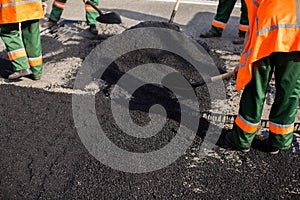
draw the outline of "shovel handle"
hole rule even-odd
[[[169,23],[173,23],[175,16],[179,6],[180,2],[180,0],[177,0],[172,13],[170,18]]]
[[[211,77],[211,82],[215,82],[219,80],[223,80],[224,79],[229,78],[235,75],[235,73],[233,70],[232,72],[228,72],[223,74]]]
[[[84,3],[90,5],[101,15],[103,15],[102,11],[90,1],[88,0],[83,0]]]
[[[211,77],[210,77],[207,79],[196,82],[191,84],[193,88],[195,88],[203,85],[207,83],[210,83],[225,79],[225,78],[229,78],[235,75],[235,73],[233,70],[232,72],[228,72],[223,74]]]

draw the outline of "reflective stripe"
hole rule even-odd
[[[239,26],[239,30],[246,32],[248,31],[249,26],[248,25],[244,25],[240,24]]]
[[[42,56],[38,56],[40,57],[32,58],[28,58],[29,62],[29,65],[32,67],[38,66],[42,64]]]
[[[257,1],[253,0],[252,3],[257,7],[259,7],[259,3]]]
[[[0,9],[3,8],[12,6],[21,5],[33,3],[37,2],[41,2],[41,0],[25,0],[27,1],[15,2],[13,1],[10,3],[0,5]]]
[[[240,69],[246,66],[246,62],[244,62],[238,65],[238,69]]]
[[[53,6],[54,4],[57,8],[64,9],[65,7],[65,3],[60,2],[56,0],[55,0]]]
[[[86,11],[89,12],[99,12],[97,11],[90,5],[86,4],[85,7]],[[98,6],[97,5],[97,7],[98,7]]]
[[[276,25],[263,29],[257,32],[257,36],[258,36],[267,32],[280,28],[300,28],[300,24],[276,24]]]
[[[240,69],[246,66],[246,62],[248,58],[252,53],[252,49],[249,50],[249,52],[246,52],[245,48],[242,53],[244,55],[245,59],[245,61],[238,65],[238,69]]]
[[[255,24],[256,22],[256,30],[259,30],[258,25],[258,20],[259,22],[258,17],[257,15],[255,19],[256,20]]]
[[[270,131],[275,134],[288,134],[293,132],[294,130],[294,124],[285,125],[281,125],[273,122],[270,122],[269,127]]]
[[[253,133],[257,131],[259,123],[257,123],[255,124],[250,122],[246,120],[240,115],[238,115],[235,121],[236,124],[244,131],[248,133]]]
[[[24,48],[20,48],[22,49],[18,49],[13,51],[8,52],[8,56],[10,60],[14,60],[22,57],[26,57],[27,56],[26,52]]]
[[[224,29],[226,26],[226,24],[222,22],[215,20],[213,20],[212,23],[213,26]]]

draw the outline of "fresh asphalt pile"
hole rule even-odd
[[[81,141],[76,130],[72,113],[72,95],[68,93],[48,91],[59,86],[49,85],[43,89],[20,87],[10,84],[1,84],[0,89],[0,122],[1,126],[0,137],[0,199],[177,199],[255,199],[259,198],[272,199],[298,199],[300,194],[300,161],[299,153],[295,152],[298,143],[294,142],[294,146],[291,150],[272,156],[254,148],[250,153],[244,154],[236,151],[226,150],[217,146],[213,149],[207,151],[205,158],[199,155],[203,149],[203,139],[207,133],[208,126],[217,131],[218,127],[204,119],[200,119],[200,125],[195,139],[191,139],[192,144],[185,154],[172,164],[162,169],[148,173],[138,174],[128,173],[115,170],[101,163],[88,153]],[[186,61],[175,55],[162,51],[141,50],[129,53],[119,58],[107,69],[102,78],[106,83],[106,91],[99,91],[95,96],[96,114],[99,122],[103,127],[108,138],[119,147],[130,152],[148,152],[162,148],[175,137],[180,121],[180,114],[176,97],[166,88],[155,85],[146,85],[134,93],[134,100],[130,102],[131,116],[134,122],[141,125],[149,123],[148,111],[153,104],[161,104],[166,110],[168,118],[163,130],[153,137],[144,139],[132,137],[126,134],[118,127],[113,118],[110,105],[111,100],[106,94],[121,76],[133,67],[146,63],[160,63],[179,69],[188,77],[198,81],[201,77],[194,72]],[[74,43],[66,42],[64,48],[57,49],[52,32],[43,36],[44,45],[48,53],[52,51],[53,56],[66,65],[75,65],[82,61],[89,52],[102,41],[98,38],[77,39]],[[209,109],[211,100],[205,85],[195,90],[199,103],[201,111]],[[211,50],[207,40],[199,42],[208,50],[218,66],[223,66],[227,61],[223,51]],[[75,69],[60,87],[71,89],[74,82]],[[44,65],[55,65],[50,56]],[[236,95],[231,92],[226,91],[229,101]],[[235,84],[230,81],[225,81],[229,89]],[[229,131],[226,127],[222,131],[222,135]],[[236,53],[234,48],[231,53],[226,52],[231,55]],[[60,27],[61,32],[68,27]],[[77,41],[82,45],[75,45]],[[221,67],[220,70],[229,70]]]

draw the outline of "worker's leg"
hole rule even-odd
[[[276,53],[272,54],[272,60],[275,64],[275,79],[276,95],[271,110],[269,118],[270,122],[270,128],[269,145],[273,148],[284,150],[290,148],[292,141],[294,128],[294,124],[296,114],[298,109],[298,105],[300,90],[300,52],[292,52],[290,53]]]
[[[40,77],[42,74],[42,48],[40,35],[39,24],[39,20],[29,20],[31,21],[26,21],[21,23],[21,28],[23,41],[27,54],[29,62],[30,68],[34,77]]]
[[[211,26],[210,32],[212,32],[220,36],[222,35],[222,32],[224,28],[225,28],[230,16],[236,2],[236,0],[219,0],[219,2],[216,15],[215,16],[213,21],[212,22],[212,28]]]
[[[30,67],[28,63],[28,60],[26,52],[20,35],[19,28],[19,23],[14,23],[10,24],[1,24],[0,27],[0,35],[6,47],[8,54],[8,56],[12,63],[14,68],[14,71],[19,71],[25,69],[29,69]]]
[[[52,7],[52,9],[50,15],[50,20],[57,22],[60,18],[65,7],[67,0],[54,0]]]
[[[239,32],[239,37],[243,37],[244,39],[246,32],[247,32],[249,27],[248,14],[247,8],[246,4],[244,0],[241,0],[241,13],[240,17]]]
[[[251,144],[257,130],[261,118],[265,97],[267,90],[269,81],[273,72],[274,67],[272,66],[268,57],[267,57],[253,63],[253,75],[251,80],[246,86],[244,90],[240,101],[240,105],[239,112],[234,125],[232,132],[227,137],[237,146],[244,148],[250,148]]]
[[[96,26],[97,25],[97,21],[96,19],[99,15],[99,13],[90,5],[86,4],[85,6],[86,12],[86,17],[87,23],[90,27],[92,25]],[[99,5],[98,0],[91,0],[91,1],[94,5],[98,7]]]

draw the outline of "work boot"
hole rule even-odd
[[[31,74],[25,77],[32,79],[30,80],[40,80],[41,78],[41,76],[38,76]]]
[[[96,35],[98,35],[98,30],[96,26],[97,25],[90,25],[89,31],[93,34]]]
[[[231,140],[228,133],[227,135],[226,133],[225,140],[233,149],[235,149],[241,151],[241,152],[246,153],[250,152],[250,147],[247,148],[241,147],[237,145],[232,141]]]
[[[244,44],[244,37],[239,37],[233,40],[233,44],[240,45],[240,44]]]
[[[23,70],[17,71],[7,77],[9,78],[7,79],[12,80],[16,79],[32,74],[32,71],[29,69],[25,69]]]
[[[31,79],[34,80],[40,80],[41,78],[41,76],[32,76]]]
[[[264,147],[264,151],[268,152],[269,154],[274,155],[278,154],[280,151],[278,148],[274,147],[271,146],[268,140],[269,139],[265,139],[263,142]]]
[[[254,148],[261,151],[268,153],[272,155],[275,155],[279,153],[280,152],[279,148],[271,146],[268,140],[268,138],[267,138],[263,140],[256,140],[260,142],[254,142],[257,143],[253,146],[255,146]]]
[[[50,19],[49,20],[41,25],[41,27],[47,29],[52,27],[58,24],[57,23],[57,22]]]
[[[200,37],[203,38],[208,38],[219,37],[221,36],[217,34],[209,31],[201,34],[200,33]]]

